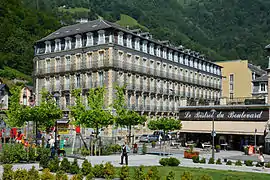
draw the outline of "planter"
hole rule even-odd
[[[195,157],[199,156],[199,152],[194,152],[184,151],[184,158],[191,159],[194,157]]]
[[[220,151],[220,149],[216,149],[216,152],[219,153]]]

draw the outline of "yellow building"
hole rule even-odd
[[[225,61],[215,62],[219,65],[223,67],[222,70],[223,79],[222,82],[222,97],[226,99],[232,100],[233,99],[243,99],[247,98],[252,97],[252,80],[263,75],[267,73],[259,67],[249,63],[248,60],[231,60],[229,61]]]

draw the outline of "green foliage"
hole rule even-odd
[[[253,161],[251,160],[247,160],[243,163],[247,166],[253,166]]]
[[[93,180],[95,176],[94,175],[91,171],[89,174],[87,174],[85,178],[87,179],[85,180]]]
[[[206,163],[206,159],[204,158],[202,158],[199,163],[204,164]]]
[[[144,172],[144,167],[142,164],[141,166],[135,169],[134,175],[133,179],[140,180],[145,180],[146,174]]]
[[[167,177],[166,175],[166,180],[175,180],[175,173],[172,171],[170,171],[168,175]]]
[[[104,175],[106,179],[113,179],[115,176],[115,169],[113,165],[109,162],[107,162],[106,164],[105,162],[104,171]]]
[[[226,162],[226,165],[232,165],[232,161],[230,160]]]
[[[81,149],[81,155],[84,156],[89,156],[90,155],[90,151],[88,150],[84,147],[82,148]]]
[[[81,171],[80,170],[77,159],[74,159],[74,160],[71,165],[70,169],[70,173],[73,174],[77,174]]]
[[[38,148],[37,150],[39,161],[40,159],[39,164],[39,166],[43,168],[48,168],[48,164],[50,160],[50,149],[48,148]]]
[[[242,162],[239,160],[238,159],[235,163],[236,166],[242,166]]]
[[[169,158],[161,158],[159,162],[162,166],[178,166],[180,164],[180,160],[176,159],[178,158],[171,157]]]
[[[213,178],[207,174],[205,174],[201,176],[200,179],[201,180],[213,180]]]
[[[208,164],[215,164],[215,160],[212,158],[210,158],[208,162]]]
[[[100,127],[101,128],[103,128],[113,124],[113,117],[110,112],[106,110],[105,105],[104,97],[105,97],[106,92],[104,87],[96,87],[98,88],[93,88],[89,90],[89,93],[87,97],[88,101],[89,110],[87,110],[83,107],[80,94],[80,90],[76,90],[72,92],[72,96],[76,98],[75,99],[76,105],[73,107],[71,107],[71,112],[72,116],[76,119],[77,124],[80,124],[86,126],[84,127],[93,128],[96,130],[96,137],[98,136]]]
[[[162,117],[164,118],[162,118],[155,120],[151,120],[148,124],[148,128],[152,130],[163,130],[165,134],[169,131],[178,130],[180,130],[182,126],[181,121],[179,120],[175,120],[177,119]]]
[[[222,163],[220,158],[218,158],[216,162],[216,164],[221,165]]]
[[[185,171],[181,176],[181,180],[193,180],[193,177],[192,173]]]
[[[27,159],[27,155],[23,145],[21,144],[5,144],[1,153],[0,161],[3,163],[17,163],[21,161],[26,161]]]
[[[59,169],[59,165],[60,161],[59,161],[58,157],[53,158],[55,159],[49,161],[48,168],[49,168],[51,172],[57,172]]]
[[[122,166],[119,172],[119,174],[120,180],[130,180],[129,167],[127,166]]]
[[[192,157],[193,162],[195,163],[199,163],[200,162],[199,157],[200,156],[196,156]]]
[[[3,174],[2,178],[6,180],[13,180],[14,174],[13,169],[12,171],[13,166],[10,164],[4,164],[3,167]]]
[[[92,170],[92,166],[90,162],[89,163],[87,159],[86,158],[82,164],[81,173],[85,176],[88,174],[90,174]]]
[[[93,173],[96,178],[104,178],[104,165],[102,164],[98,164],[94,165],[94,167],[92,169],[92,171]]]
[[[160,180],[160,175],[158,170],[156,166],[152,166],[148,171],[146,175],[146,180]]]
[[[42,180],[54,180],[55,177],[54,176],[50,171],[48,168],[47,168],[43,169],[43,170],[40,177],[41,179]]]
[[[17,169],[14,173],[14,180],[28,180],[28,171],[25,169]]]
[[[57,171],[56,174],[56,180],[68,180],[68,178],[67,174],[63,171]]]
[[[118,24],[123,27],[128,27],[132,29],[140,28],[141,29],[144,31],[149,31],[147,27],[143,26],[137,22],[137,20],[125,14],[121,14],[120,16],[120,20],[116,22]]]
[[[76,174],[72,176],[71,180],[83,180],[83,175],[81,174]]]
[[[270,162],[269,162],[265,164],[266,169],[267,168],[270,168]],[[260,164],[260,166],[261,166],[261,165]]]
[[[67,173],[70,172],[70,167],[71,167],[70,163],[67,158],[63,158],[63,159],[60,164],[60,170],[61,170]]]
[[[35,180],[39,179],[39,171],[35,169],[35,168],[33,165],[32,167],[28,172],[28,180]]]

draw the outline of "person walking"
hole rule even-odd
[[[258,158],[260,162],[260,164],[264,170],[264,157],[262,152],[260,151]]]
[[[126,141],[122,146],[121,161],[121,163],[119,164],[123,165],[123,160],[125,157],[125,162],[127,166],[128,164],[128,154],[130,150],[129,149],[128,144],[127,146]]]

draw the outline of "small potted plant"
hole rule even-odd
[[[249,146],[244,146],[244,151],[245,155],[248,155],[248,150]]]
[[[221,146],[220,145],[216,145],[216,151],[217,153],[220,152]]]
[[[195,151],[193,151],[193,146],[190,146],[189,149],[184,151],[184,158],[191,159],[194,157],[199,156],[199,152]]]
[[[154,141],[151,142],[152,148],[155,148],[156,144],[156,142]]]

